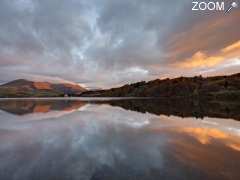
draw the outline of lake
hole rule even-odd
[[[100,98],[96,99],[86,98],[74,98],[70,99],[6,99],[0,100],[0,180],[111,180],[156,180],[160,179],[175,180],[223,180],[240,180],[240,105],[209,102],[198,102],[183,100],[143,99]]]

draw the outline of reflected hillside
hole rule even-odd
[[[0,101],[0,109],[9,113],[17,115],[22,115],[34,113],[47,113],[51,111],[72,111],[78,109],[86,104],[86,102],[80,101],[57,100],[30,100],[23,99],[25,100],[4,100]]]
[[[45,100],[34,99],[11,100],[0,100],[0,109],[9,113],[17,115],[22,115],[34,113],[47,113],[51,111],[73,111],[78,109],[82,107],[87,104],[105,104],[113,106],[117,106],[129,110],[144,113],[148,112],[149,113],[157,115],[164,115],[169,116],[171,115],[181,117],[191,117],[202,118],[206,117],[223,118],[229,118],[237,120],[240,120],[240,103],[223,103],[203,101],[191,101],[184,99],[168,99],[162,98],[164,99],[107,99],[103,100],[95,99],[77,99]]]
[[[125,109],[130,110],[136,111],[144,113],[146,112],[158,115],[172,115],[182,117],[191,117],[202,118],[206,117],[225,118],[229,118],[237,120],[240,120],[240,103],[224,103],[204,101],[190,101],[182,98],[180,99],[168,99],[162,98],[164,99],[134,99],[128,100],[110,101],[106,101],[103,103],[107,103],[113,106],[119,106]],[[101,101],[97,103],[102,103]]]
[[[189,118],[183,119],[174,115],[170,117],[162,115],[158,117],[154,115],[135,112],[126,110],[122,108],[99,104],[89,104],[79,111],[75,111],[66,115],[53,120],[52,117],[37,121],[30,118],[23,121],[14,121],[12,116],[6,116],[6,113],[0,113],[1,126],[0,131],[0,180],[63,180],[70,179],[99,180],[131,180],[135,179],[148,180],[156,180],[160,179],[175,180],[235,180],[240,179],[239,169],[240,165],[240,136],[239,132],[240,128],[240,122],[227,119],[222,119],[204,118],[204,121],[198,121],[194,118]],[[16,120],[26,119],[26,116],[16,116]],[[58,101],[54,101],[60,104],[64,102]],[[43,114],[36,114],[40,118]],[[72,102],[71,103],[80,103],[81,101]],[[117,101],[114,103],[119,103],[122,101]]]

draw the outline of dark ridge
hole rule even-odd
[[[19,86],[28,84],[32,84],[33,82],[23,79],[19,79],[12,81],[5,84],[0,85],[2,86]]]
[[[88,97],[154,97],[175,98],[180,97],[197,99],[202,97],[207,98],[214,100],[240,101],[240,73],[228,76],[223,76],[207,77],[205,78],[201,76],[189,77],[180,77],[172,79],[162,79],[164,80],[157,79],[152,81],[146,82],[144,81],[132,84],[128,84],[121,87],[104,90],[94,91],[88,91],[81,94],[81,96]]]

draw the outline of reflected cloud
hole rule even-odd
[[[235,150],[238,151],[240,151],[240,143],[238,144],[229,144],[229,148],[230,147]]]
[[[29,115],[19,116],[14,116],[17,121],[11,121],[12,116],[6,116],[8,113],[0,113],[0,119],[6,119],[5,124],[1,121],[0,136],[0,179],[30,180],[33,179],[55,179],[62,180],[67,178],[92,180],[103,179],[132,179],[134,178],[147,180],[168,177],[173,180],[183,177],[183,179],[232,179],[239,179],[239,174],[240,160],[239,151],[236,150],[239,144],[239,138],[233,131],[227,130],[233,128],[237,129],[239,122],[226,119],[216,119],[217,123],[205,123],[204,121],[216,120],[208,118],[203,121],[192,118],[183,118],[175,116],[158,116],[148,113],[142,113],[126,110],[120,107],[115,107],[105,104],[94,104],[89,103],[70,113],[59,117],[55,120],[51,117],[45,119],[40,121],[18,121],[18,119],[23,119]],[[39,113],[33,114],[39,116],[56,111],[52,111],[47,113]],[[235,166],[231,166],[231,159],[236,160]],[[201,176],[197,177],[195,176],[201,171]],[[220,125],[224,123],[224,128]],[[223,171],[228,173],[221,174]]]
[[[186,128],[181,128],[177,130],[178,132],[183,133],[195,138],[197,140],[202,144],[205,145],[209,145],[216,141],[221,141],[225,146],[237,151],[240,151],[240,142],[239,135],[234,133],[229,132],[218,129],[210,128],[209,128],[190,127]]]
[[[225,139],[229,138],[229,135],[224,132],[221,131],[216,129],[202,128],[184,128],[179,131],[186,133],[187,133],[191,136],[195,137],[200,143],[205,144],[210,144],[211,139]]]

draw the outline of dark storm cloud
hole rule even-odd
[[[177,15],[182,9],[184,2],[173,1],[169,2],[156,0],[145,1],[141,0],[131,0],[133,1],[125,0],[120,1],[114,0],[106,0],[99,12],[99,17],[97,23],[100,32],[106,39],[104,46],[96,47],[91,48],[89,53],[94,59],[97,57],[104,57],[105,65],[113,65],[121,67],[128,65],[138,65],[142,66],[147,65],[161,61],[162,56],[161,47],[161,40],[165,32],[167,32],[169,27]]]
[[[148,80],[161,77],[181,74],[183,70],[177,70],[170,66],[175,56],[182,57],[192,56],[196,50],[211,48],[215,50],[214,46],[222,43],[210,37],[209,46],[202,48],[194,45],[193,49],[181,51],[182,44],[192,46],[192,42],[184,41],[185,36],[184,33],[187,29],[191,32],[191,27],[195,24],[197,19],[202,23],[201,30],[206,25],[202,22],[209,20],[201,16],[192,14],[191,7],[191,1],[187,0],[182,1],[174,0],[170,1],[158,0],[105,0],[101,1],[97,0],[0,0],[0,81],[7,81],[19,78],[59,81],[64,80],[79,82],[94,87],[108,87],[141,80]],[[230,41],[233,42],[239,34],[235,30]],[[218,36],[222,36],[222,33],[217,34],[217,29],[213,28],[210,35],[215,31]],[[195,71],[183,72],[190,75]],[[202,41],[196,44],[207,44]],[[183,61],[179,57],[176,61]],[[182,34],[181,38],[176,38]],[[230,25],[235,22],[229,22]]]
[[[27,0],[16,0],[14,1],[4,0],[0,2],[0,14],[1,12],[0,21],[1,25],[0,30],[0,46],[1,68],[7,66],[14,65],[6,70],[6,77],[8,75],[7,71],[13,68],[15,72],[16,65],[20,65],[17,69],[20,73],[39,74],[49,75],[54,74],[60,75],[60,72],[64,72],[64,66],[68,66],[70,69],[73,64],[72,59],[72,51],[75,47],[79,47],[83,46],[85,41],[89,38],[91,31],[88,23],[84,16],[87,9],[87,5],[75,0],[70,1],[46,0],[33,1]]]

